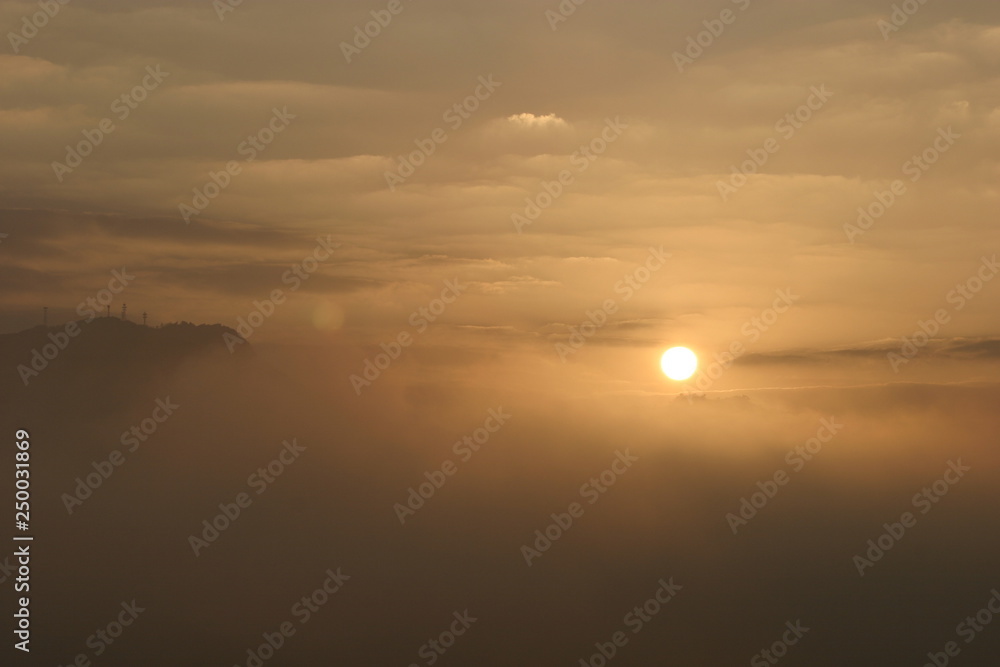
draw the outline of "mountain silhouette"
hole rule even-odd
[[[200,325],[184,322],[151,327],[115,318],[95,318],[88,324],[84,319],[57,326],[38,326],[12,334],[0,334],[0,390],[16,402],[18,397],[36,404],[56,403],[72,397],[73,403],[92,408],[133,391],[137,383],[149,383],[168,374],[184,362],[209,357],[223,359],[230,356],[235,364],[252,355],[249,344],[234,345],[231,353],[224,342],[231,336],[244,341],[234,330],[220,324]]]

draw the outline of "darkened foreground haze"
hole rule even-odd
[[[352,664],[426,664],[434,652],[417,653],[467,611],[475,621],[441,659],[458,665],[573,664],[621,630],[628,641],[615,659],[618,664],[734,664],[782,640],[788,621],[810,629],[789,651],[801,665],[914,664],[949,641],[961,642],[965,664],[989,665],[999,643],[988,627],[967,647],[954,629],[994,597],[998,536],[996,385],[905,383],[765,390],[693,400],[654,394],[595,391],[560,364],[534,368],[525,360],[470,352],[454,363],[417,353],[359,399],[340,379],[356,362],[343,349],[275,348],[229,355],[219,327],[148,328],[99,318],[28,388],[4,385],[17,399],[4,410],[6,424],[31,424],[37,534],[35,639],[49,664],[66,664],[80,652],[96,657],[104,641],[90,636],[118,618],[123,600],[146,609],[95,664],[240,664],[287,620],[295,630],[272,664],[318,664],[317,655]],[[300,604],[329,578],[344,575],[343,587],[314,610]],[[249,499],[230,522],[220,518],[241,493]],[[45,333],[37,328],[20,336],[41,343]],[[1,341],[6,363],[14,336]],[[916,524],[898,528],[907,511]]]

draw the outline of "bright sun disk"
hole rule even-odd
[[[673,347],[664,352],[661,359],[661,367],[664,373],[671,379],[677,381],[682,381],[691,377],[697,369],[698,362],[697,357],[691,350],[685,347]]]

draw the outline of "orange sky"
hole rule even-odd
[[[21,0],[0,3],[0,424],[30,431],[40,540],[39,654],[68,665],[97,619],[132,595],[151,609],[100,664],[239,664],[296,599],[341,565],[353,579],[268,665],[426,664],[421,646],[465,608],[481,618],[440,665],[588,665],[634,607],[677,578],[681,593],[609,666],[751,664],[796,618],[813,628],[785,664],[919,666],[996,587],[1000,273],[1000,8],[987,0],[729,0],[289,1]],[[294,463],[205,553],[191,553],[190,536],[288,441],[300,444]],[[856,559],[934,483],[949,491],[872,570],[858,572]],[[700,356],[700,371],[686,383],[666,379],[658,361],[670,346],[687,346]],[[576,522],[555,545],[526,564],[523,549],[564,512]],[[126,306],[128,321],[215,323],[237,330],[251,345],[218,327],[141,327],[95,317]],[[32,375],[21,370],[81,319],[84,333]],[[993,664],[1000,627],[962,650],[962,665]],[[413,516],[399,511],[413,488],[452,475]],[[91,499],[68,513],[63,495],[94,473],[103,480]],[[156,431],[137,450],[117,451],[123,431],[146,422]],[[744,526],[732,515],[781,484]],[[126,464],[106,479],[100,472],[117,452]],[[151,410],[177,405],[162,423]]]
[[[589,3],[558,19],[537,2],[511,2],[500,8],[453,2],[407,4],[369,39],[357,37],[379,8],[251,3],[224,12],[194,3],[104,3],[67,9],[26,40],[15,38],[0,59],[0,118],[4,284],[0,320],[8,332],[37,323],[44,304],[54,322],[72,318],[77,303],[106,286],[111,270],[125,267],[138,278],[114,299],[156,323],[184,320],[235,325],[275,289],[291,287],[282,276],[328,235],[338,247],[255,334],[258,343],[309,339],[372,346],[409,329],[408,317],[457,279],[468,287],[421,335],[419,345],[524,347],[549,356],[610,297],[618,308],[586,343],[635,361],[672,344],[686,344],[709,356],[743,344],[747,353],[808,354],[838,350],[886,353],[943,307],[951,316],[937,338],[996,337],[998,285],[988,284],[958,312],[946,299],[998,248],[995,216],[1000,100],[996,83],[1000,39],[992,3],[929,4],[893,31],[891,9],[872,2],[737,2],[708,11],[699,3]],[[644,263],[651,247],[671,255],[628,299],[615,287]],[[797,295],[793,306],[766,328],[751,323],[771,306],[779,289]],[[18,25],[31,3],[5,3],[0,23]],[[571,363],[602,365],[600,351],[580,351]]]

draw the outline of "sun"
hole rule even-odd
[[[661,367],[664,373],[671,379],[677,381],[682,381],[691,377],[696,371],[698,364],[697,356],[689,349],[685,347],[674,347],[667,350],[661,357]]]

